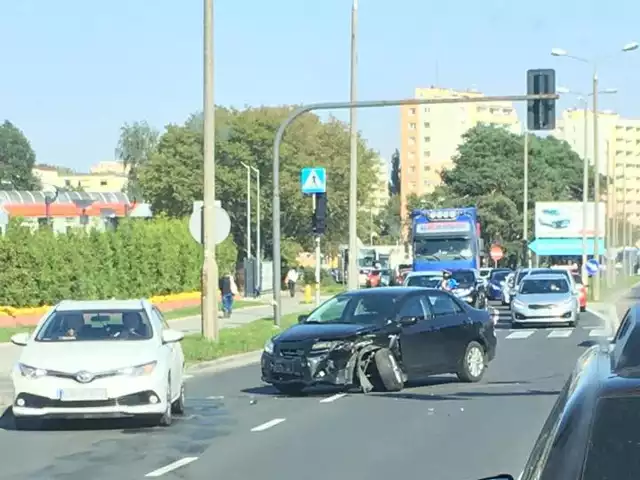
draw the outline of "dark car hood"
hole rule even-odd
[[[277,336],[276,342],[287,341],[298,341],[312,339],[330,340],[347,338],[352,336],[377,330],[379,327],[370,325],[352,324],[337,324],[302,324],[294,325]]]

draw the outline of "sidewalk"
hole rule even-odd
[[[10,343],[0,343],[0,407],[11,403],[13,394],[12,387],[9,375],[19,356],[21,348]],[[262,318],[273,316],[273,307],[269,305],[249,306],[233,312],[231,318],[227,319],[220,317],[221,328],[234,328]],[[313,308],[316,304],[305,304],[301,303],[303,296],[299,294],[295,298],[285,297],[283,291],[282,302],[282,315],[308,311]],[[199,315],[182,319],[169,320],[171,327],[189,334],[199,333],[201,328],[201,319]],[[321,297],[322,302],[331,297]]]
[[[616,331],[621,321],[630,306],[640,301],[640,277],[638,277],[638,282],[630,288],[621,292],[617,295],[609,299],[605,302],[592,302],[587,305],[589,309],[597,312],[608,321],[612,330],[612,336]]]

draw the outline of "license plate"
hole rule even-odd
[[[59,399],[62,401],[93,401],[104,400],[108,399],[107,390],[105,389],[65,389],[59,391]]]
[[[284,373],[289,374],[294,372],[293,364],[292,363],[288,363],[278,362],[280,363],[275,363],[273,366],[273,371],[276,373]]]

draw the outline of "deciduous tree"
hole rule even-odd
[[[128,180],[125,188],[127,193],[134,198],[139,198],[141,193],[138,184],[138,171],[148,160],[150,156],[154,151],[158,142],[159,132],[145,121],[129,123],[125,123],[121,128],[118,143],[115,153],[117,158],[122,161],[124,167],[129,169],[128,174]]]
[[[39,179],[33,175],[32,170],[35,164],[36,157],[29,141],[21,130],[6,119],[0,126],[0,182],[12,188],[19,190],[37,190],[41,187]]]

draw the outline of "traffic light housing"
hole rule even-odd
[[[527,131],[554,130],[556,126],[555,100],[529,100],[527,103]],[[555,70],[551,69],[536,69],[527,71],[527,95],[552,94],[556,94]]]
[[[312,229],[313,233],[317,235],[321,235],[325,233],[326,228],[327,206],[327,200],[326,193],[316,193],[315,196],[315,208],[312,221]]]

